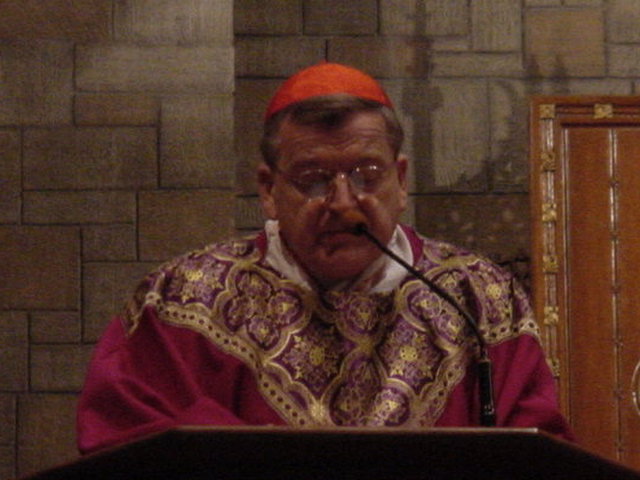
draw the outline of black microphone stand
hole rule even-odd
[[[358,223],[354,229],[354,233],[365,237],[374,244],[385,254],[402,266],[411,274],[426,285],[438,295],[454,307],[474,333],[479,345],[479,354],[477,360],[480,408],[480,425],[490,427],[496,425],[496,413],[493,394],[492,367],[490,358],[488,356],[486,343],[474,319],[456,301],[451,295],[434,282],[430,280],[380,242],[368,229],[365,223]]]

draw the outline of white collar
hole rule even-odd
[[[355,281],[345,281],[331,288],[335,290],[364,290],[372,293],[389,291],[396,287],[407,274],[405,269],[387,256],[383,254],[364,270]],[[268,220],[265,224],[265,230],[267,237],[267,244],[266,261],[273,267],[293,282],[309,289],[313,288],[314,283],[309,276],[293,257],[282,241],[279,231],[279,226],[277,220]],[[413,264],[413,252],[403,229],[397,226],[387,247],[409,264]]]

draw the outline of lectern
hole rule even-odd
[[[504,429],[492,428],[412,430],[351,428],[319,430],[315,429],[304,430],[275,427],[184,427],[178,428],[29,477],[32,480],[121,479],[183,479],[196,480],[235,479],[268,480],[287,479],[357,479],[376,480],[399,479],[512,479],[611,479],[640,480],[640,473],[589,453],[576,446],[550,436],[535,429]]]

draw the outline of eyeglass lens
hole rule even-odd
[[[338,176],[343,176],[347,179],[352,190],[355,193],[372,192],[376,187],[387,169],[374,165],[370,166],[358,167],[348,172],[333,171],[320,169],[305,171],[289,178],[298,188],[302,193],[311,198],[315,198],[327,196],[334,187],[334,183]]]

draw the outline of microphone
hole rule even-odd
[[[421,281],[453,307],[463,318],[472,331],[478,342],[479,352],[477,360],[480,408],[480,425],[489,427],[496,425],[496,413],[493,392],[492,369],[491,361],[488,356],[486,342],[480,331],[476,322],[466,310],[462,308],[450,294],[434,282],[426,277],[379,241],[369,230],[365,216],[356,210],[352,209],[344,213],[343,219],[355,235],[363,236],[371,242],[383,253],[399,264],[415,278]]]

